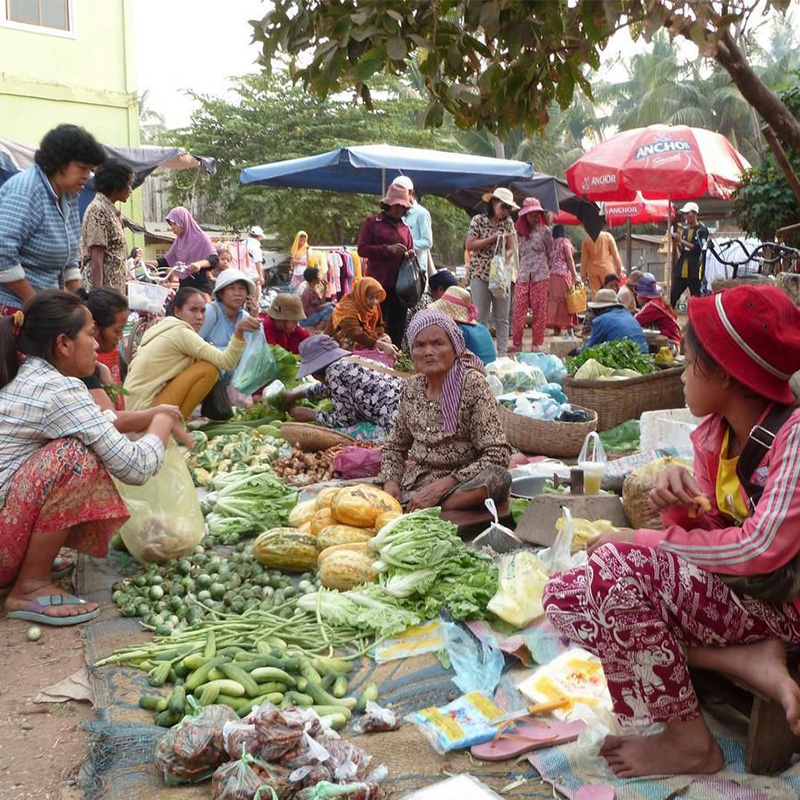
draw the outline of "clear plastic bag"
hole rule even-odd
[[[401,725],[401,719],[391,710],[380,706],[371,700],[366,703],[366,712],[357,722],[352,729],[355,733],[365,734],[379,732],[388,732],[397,730]]]
[[[488,286],[489,291],[497,298],[503,298],[508,296],[510,291],[511,279],[512,272],[511,267],[506,256],[506,235],[501,235],[497,240],[494,253],[490,263],[490,268]]]
[[[564,361],[556,355],[539,352],[523,353],[518,356],[518,360],[522,363],[540,369],[549,383],[563,384],[563,380],[566,375],[566,367]]]
[[[157,743],[154,758],[155,765],[161,770],[165,783],[169,785],[198,782],[207,779],[226,759],[223,735],[223,730],[226,724],[236,719],[236,712],[224,705],[210,705],[203,709],[197,717],[186,717],[163,736]]]
[[[539,368],[520,363],[508,357],[502,357],[489,364],[486,368],[487,375],[495,375],[502,384],[504,393],[513,392],[528,392],[537,390],[547,382],[546,378]]]
[[[373,782],[342,784],[336,784],[324,781],[307,788],[297,794],[295,800],[329,800],[333,798],[340,800],[383,800],[385,794],[379,785]]]
[[[456,674],[452,680],[463,693],[479,692],[489,697],[493,696],[499,682],[505,662],[503,654],[493,637],[489,638],[479,639],[466,628],[458,623],[441,619],[440,628],[443,640],[453,668]]]
[[[267,800],[271,798],[277,800],[277,792],[269,786],[268,780],[271,775],[270,766],[246,754],[240,759],[220,766],[213,774],[211,796],[213,800]]]
[[[498,580],[498,590],[487,606],[490,611],[503,620],[518,628],[523,628],[544,614],[542,602],[544,586],[549,578],[535,554],[529,550],[504,556],[500,562]]]
[[[267,342],[263,327],[255,331],[245,334],[246,341],[240,361],[233,374],[233,385],[236,390],[246,395],[250,395],[277,378],[279,373],[278,365],[271,348]]]
[[[120,534],[126,548],[135,559],[142,563],[162,563],[185,555],[193,550],[203,537],[205,528],[204,519],[190,472],[175,443],[171,442],[167,448],[163,465],[160,471],[141,486],[128,485],[115,480],[116,485],[128,508],[130,519],[120,528]]]

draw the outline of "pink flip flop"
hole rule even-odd
[[[536,725],[518,725],[513,733],[502,732],[492,741],[473,746],[470,753],[476,758],[485,761],[502,761],[514,758],[531,751],[574,741],[584,729],[586,724],[581,721],[571,722],[548,720]]]

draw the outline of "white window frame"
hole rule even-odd
[[[76,0],[66,0],[67,6],[69,30],[63,30],[42,25],[36,25],[18,22],[8,18],[7,5],[6,0],[0,0],[0,27],[6,27],[12,29],[70,39],[77,39],[76,10]]]

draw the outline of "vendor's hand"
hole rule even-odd
[[[260,309],[258,299],[254,295],[250,295],[246,303],[246,308],[251,317],[257,317]]]
[[[393,358],[396,358],[399,353],[399,349],[392,344],[394,343],[378,340],[375,345],[375,349],[384,354]]]
[[[278,397],[278,404],[284,409],[289,409],[299,400],[305,397],[306,391],[305,389],[294,389],[296,390],[282,392]]]
[[[143,412],[149,416],[148,424],[157,414],[167,414],[173,421],[183,423],[183,416],[178,406],[174,405],[162,404]]]
[[[587,552],[590,557],[597,548],[605,544],[625,542],[630,543],[634,542],[635,531],[631,530],[621,530],[617,531],[610,531],[602,534],[587,544]]]
[[[181,422],[176,422],[172,430],[172,434],[176,441],[190,451],[195,447],[195,441],[193,436],[183,424],[182,420]]]
[[[388,494],[399,502],[401,495],[401,489],[399,483],[395,481],[390,481],[385,483],[382,490]]]
[[[248,316],[237,324],[234,335],[239,338],[243,338],[245,332],[257,331],[261,326],[261,322],[256,318]]]
[[[402,243],[395,243],[393,244],[387,245],[387,249],[391,255],[398,256],[403,256],[407,253],[406,248]]]
[[[291,409],[290,415],[295,422],[316,422],[316,412],[314,409],[303,407],[296,407]]]
[[[650,492],[649,497],[651,504],[656,510],[661,511],[681,505],[694,506],[696,497],[701,496],[703,492],[688,471],[682,467],[670,467],[659,474],[655,487]]]
[[[447,476],[432,483],[418,490],[411,495],[407,509],[407,513],[420,509],[429,508],[436,506],[444,495],[458,484],[456,479],[451,476]]]

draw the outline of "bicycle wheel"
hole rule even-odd
[[[140,317],[134,324],[127,339],[125,347],[125,357],[129,364],[132,360],[138,348],[145,333],[152,323],[151,320],[145,317]]]

